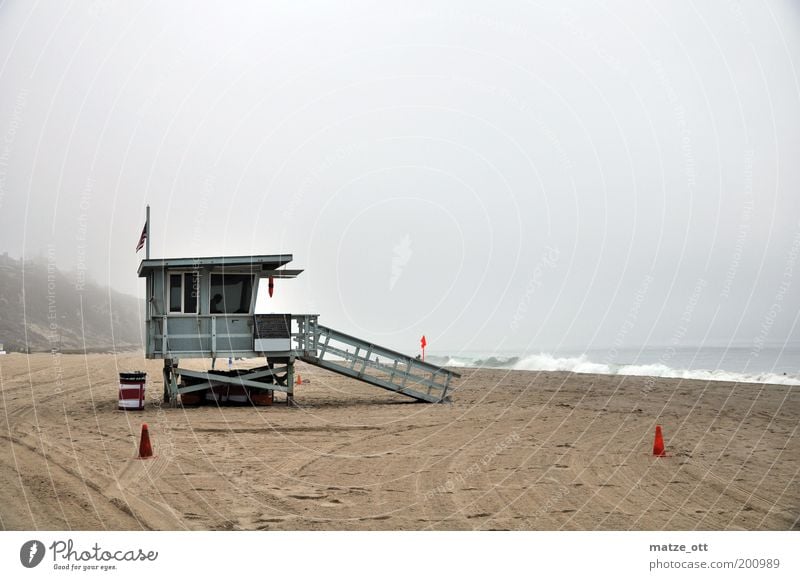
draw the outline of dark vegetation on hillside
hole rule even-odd
[[[33,352],[57,349],[62,352],[100,352],[141,348],[143,301],[88,281],[82,283],[77,276],[59,271],[45,259],[19,261],[5,255],[0,255],[0,341],[8,352]]]

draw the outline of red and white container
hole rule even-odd
[[[144,410],[146,373],[141,371],[135,371],[133,372],[123,372],[119,373],[119,399],[118,408],[122,410]]]

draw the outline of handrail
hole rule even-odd
[[[323,329],[327,334],[331,335],[335,338],[344,338],[352,342],[354,346],[361,344],[367,344],[371,346],[376,347],[388,355],[398,358],[411,359],[414,365],[429,369],[433,371],[449,373],[458,378],[462,377],[459,373],[437,365],[412,357],[407,354],[369,342],[363,339],[329,328],[318,324],[318,328]],[[322,333],[317,333],[318,336]]]

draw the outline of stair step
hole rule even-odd
[[[374,386],[402,394],[415,399],[427,402],[446,402],[451,379],[460,375],[454,372],[372,343],[320,325],[315,325],[315,344],[322,345],[316,356],[299,356],[305,362],[365,382]]]

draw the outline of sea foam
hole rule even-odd
[[[768,372],[756,373],[733,372],[724,370],[694,369],[694,370],[675,368],[661,363],[643,364],[616,364],[591,361],[586,355],[568,356],[559,356],[547,353],[539,353],[516,357],[502,358],[498,357],[476,358],[454,357],[442,357],[435,363],[450,367],[466,367],[537,371],[561,371],[577,373],[652,377],[673,378],[713,381],[794,385],[800,385],[800,375],[794,373],[786,374]]]

